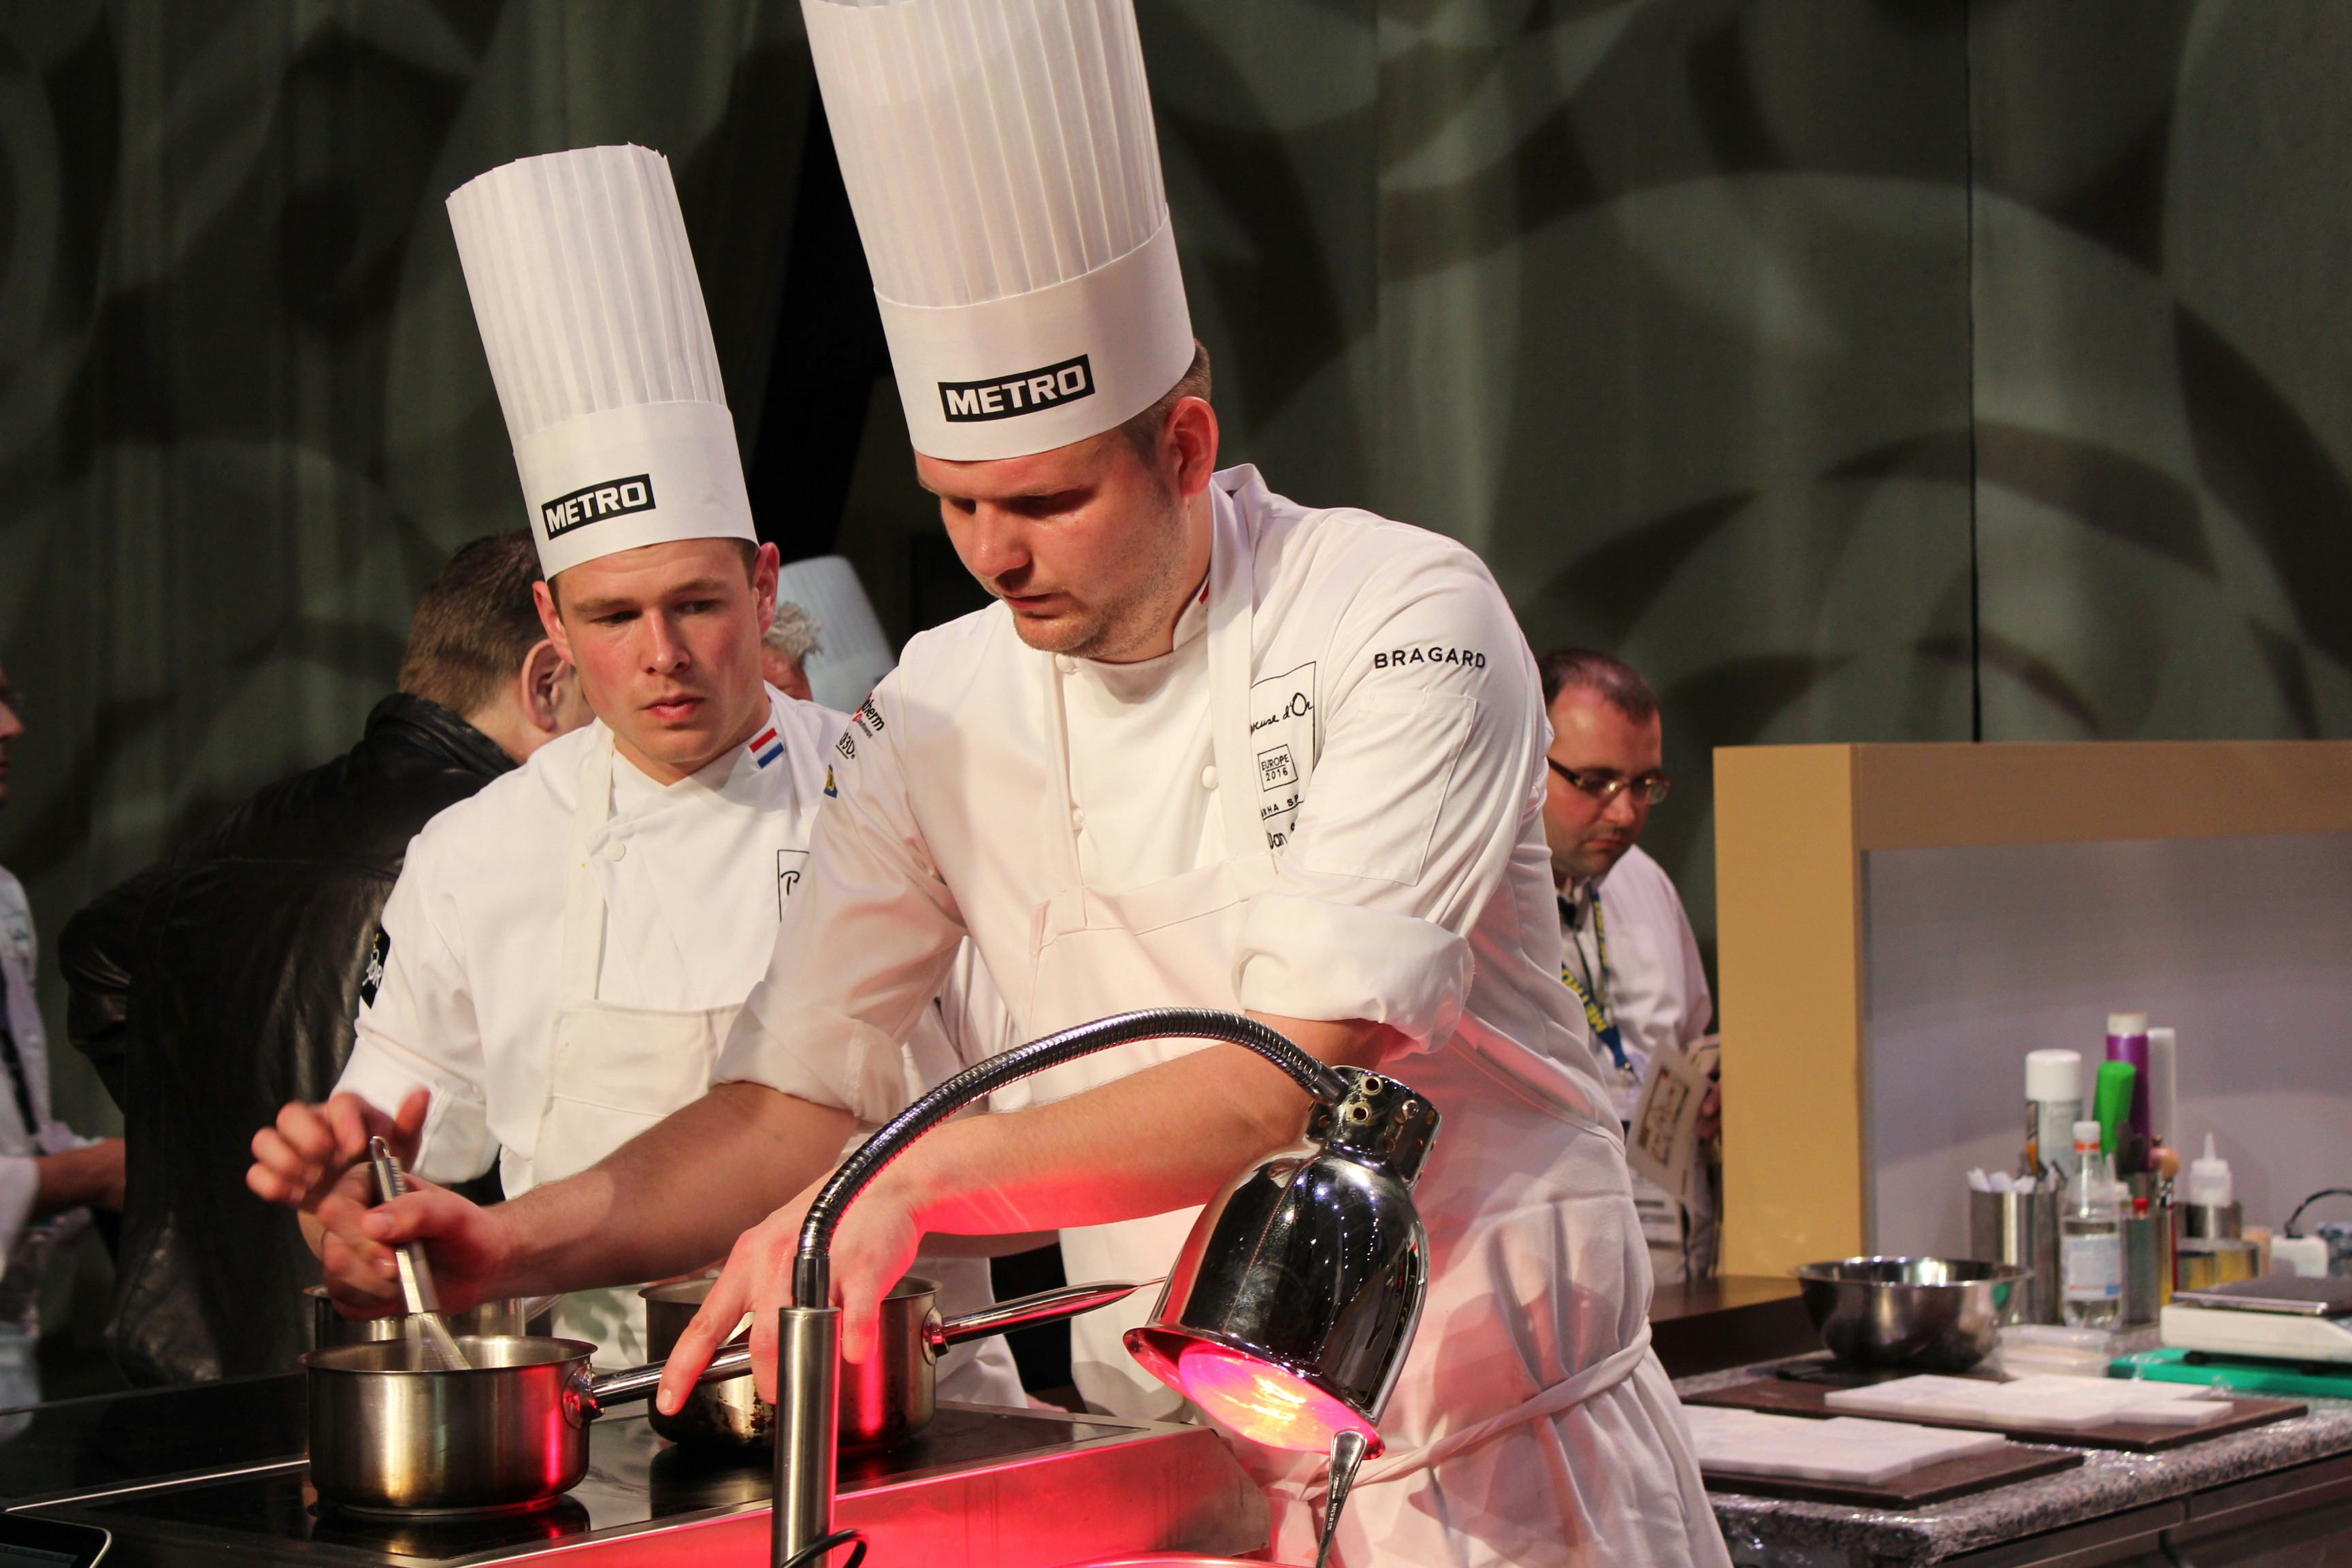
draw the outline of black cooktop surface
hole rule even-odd
[[[581,1485],[546,1507],[530,1511],[456,1519],[404,1519],[352,1514],[320,1505],[302,1469],[290,1468],[40,1507],[38,1512],[100,1525],[117,1533],[117,1558],[127,1564],[178,1560],[163,1547],[173,1541],[271,1544],[254,1555],[323,1562],[448,1561],[502,1555],[600,1531],[645,1528],[663,1521],[767,1503],[772,1488],[769,1457],[709,1456],[666,1444],[639,1415],[600,1418],[591,1431],[591,1470]],[[940,1470],[968,1468],[1132,1430],[1118,1425],[941,1405],[932,1425],[910,1442],[882,1454],[843,1456],[837,1485],[844,1495]]]
[[[304,1378],[299,1373],[58,1402],[0,1416],[0,1499],[7,1501],[97,1490],[164,1477],[299,1457],[307,1444]]]

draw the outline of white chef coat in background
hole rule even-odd
[[[390,1110],[418,1085],[435,1096],[415,1163],[419,1174],[444,1184],[474,1179],[497,1162],[509,1197],[584,1169],[706,1091],[726,1022],[770,963],[782,909],[803,879],[813,823],[827,797],[830,749],[846,717],[768,689],[772,729],[677,783],[664,787],[616,753],[602,721],[542,746],[525,764],[436,816],[413,842],[383,919],[383,973],[363,994],[353,1053],[337,1087]],[[621,1021],[590,1041],[606,1060],[556,1059],[564,994],[564,918],[577,831],[585,824],[583,852],[602,897],[604,929],[593,997]],[[950,1352],[940,1372],[942,1395],[991,1403],[1021,1403],[1008,1350],[994,1340]],[[627,1009],[646,1010],[656,1026],[679,1015],[718,1015],[694,1061],[652,1061],[631,1058]],[[985,1260],[925,1258],[919,1271],[940,1281],[942,1311],[970,1310],[992,1300]],[[601,1342],[604,1362],[643,1360],[642,1313],[632,1300],[620,1324],[592,1317],[586,1293],[571,1326]],[[956,1053],[933,1026],[919,1034],[900,1069],[919,1085],[956,1069]],[[581,785],[610,766],[609,815],[579,811]],[[572,1103],[590,1083],[603,1088],[586,1106]]]
[[[27,900],[16,876],[0,867],[0,977],[5,977],[7,1023],[16,1044],[37,1126],[26,1128],[12,1089],[0,1079],[0,1258],[6,1261],[0,1272],[0,1409],[38,1403],[40,1396],[34,1347],[37,1338],[42,1279],[54,1250],[89,1225],[89,1211],[78,1209],[37,1224],[29,1217],[39,1191],[38,1158],[90,1143],[52,1116],[47,1044],[37,1002],[37,942]]]
[[[1544,718],[1532,659],[1486,570],[1459,544],[1357,511],[1311,512],[1276,497],[1245,467],[1217,475],[1208,603],[1185,611],[1172,653],[1146,665],[1109,668],[1025,648],[1001,605],[918,637],[843,737],[838,804],[818,825],[810,874],[719,1068],[874,1120],[897,1108],[896,1042],[970,933],[1025,1038],[1121,1009],[1179,1003],[1388,1024],[1411,1042],[1385,1068],[1428,1095],[1445,1122],[1416,1194],[1432,1238],[1432,1286],[1419,1336],[1382,1426],[1390,1447],[1354,1490],[1336,1561],[1349,1567],[1722,1563],[1726,1558],[1670,1386],[1647,1347],[1648,1268],[1629,1200],[1618,1128],[1559,972],[1561,939],[1541,821]],[[1072,1275],[1164,1271],[1190,1223],[1179,1215],[1064,1233]],[[1117,1409],[1164,1395],[1132,1373],[1117,1332],[1149,1310],[1145,1301],[1073,1323],[1082,1389]],[[1237,1444],[1275,1501],[1278,1557],[1309,1557],[1323,1461]],[[1090,1057],[1015,1086],[1000,1105],[1065,1097],[1203,1046],[1157,1041]]]
[[[1677,891],[1664,868],[1636,845],[1593,886],[1562,889],[1563,903],[1574,913],[1567,936],[1570,961],[1582,975],[1603,943],[1596,940],[1593,909],[1597,900],[1607,957],[1601,996],[1620,1033],[1628,1065],[1622,1074],[1612,1060],[1600,1063],[1605,1079],[1611,1079],[1619,1120],[1630,1124],[1651,1065],[1662,1049],[1688,1051],[1707,1036],[1713,1022],[1713,1002],[1697,944]],[[1657,1279],[1679,1281],[1691,1270],[1710,1269],[1714,1252],[1715,1205],[1705,1159],[1694,1164],[1691,1188],[1674,1195],[1635,1174],[1633,1190]]]

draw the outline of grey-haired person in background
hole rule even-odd
[[[814,700],[806,670],[807,660],[822,652],[823,624],[799,605],[779,598],[771,624],[761,637],[761,671],[764,683],[803,702]]]

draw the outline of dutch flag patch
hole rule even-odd
[[[784,748],[775,727],[772,723],[747,743],[747,750],[753,758],[757,766],[764,769],[782,756]]]

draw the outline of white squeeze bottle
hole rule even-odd
[[[2025,1077],[2030,1133],[2034,1142],[2035,1157],[2042,1167],[2059,1171],[2069,1183],[2075,1175],[2071,1139],[2074,1126],[2083,1114],[2082,1058],[2076,1051],[2064,1049],[2036,1049],[2027,1054]]]
[[[2076,1121],[2073,1130],[2076,1174],[2062,1222],[2061,1268],[2063,1320],[2069,1327],[2112,1328],[2120,1319],[2123,1274],[2123,1244],[2118,1206],[2119,1184],[2114,1179],[2111,1156],[2102,1152],[2100,1124],[2094,1121]]]

